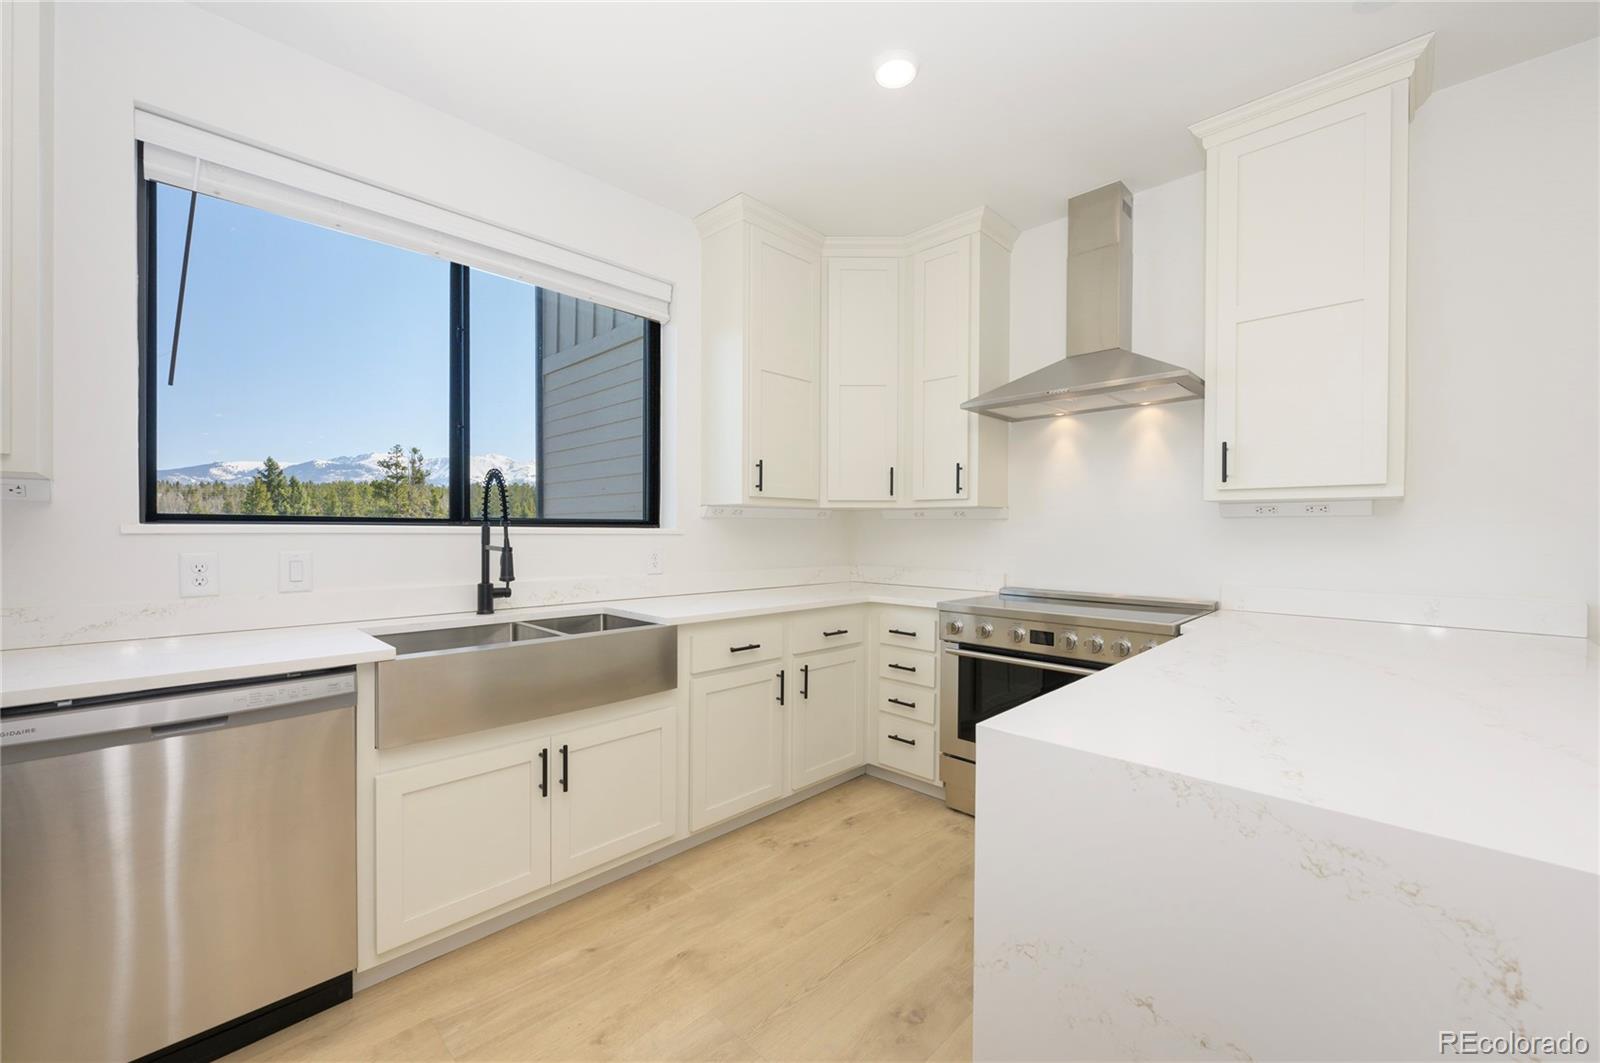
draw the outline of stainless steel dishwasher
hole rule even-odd
[[[356,956],[354,674],[348,670],[165,691],[125,698],[5,710],[0,733],[0,960],[0,1055],[9,1060],[125,1060],[155,1054],[210,1059],[350,996]]]

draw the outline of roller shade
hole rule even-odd
[[[135,134],[143,144],[144,177],[150,179],[477,268],[662,322],[669,321],[672,287],[669,282],[432,204],[145,111],[135,111]]]

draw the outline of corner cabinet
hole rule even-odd
[[[873,508],[1005,506],[1008,425],[961,410],[963,401],[1007,381],[1009,362],[1009,255],[1018,231],[984,207],[904,237],[824,237],[742,194],[700,216],[704,297],[705,505]]]
[[[1206,499],[1216,501],[1389,498],[1404,494],[1406,398],[1406,252],[1409,118],[1427,93],[1432,38],[1423,37],[1190,127],[1206,148]]]
[[[816,505],[820,500],[821,420],[822,237],[741,195],[696,219],[702,236],[703,317],[704,503],[710,505]]]

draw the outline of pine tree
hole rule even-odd
[[[305,484],[296,477],[289,476],[285,493],[285,515],[300,516],[310,515],[312,510],[312,503],[310,494]]]
[[[242,507],[244,513],[252,515],[269,515],[275,512],[269,492],[263,479],[258,476],[252,479],[246,491]]]
[[[385,516],[404,516],[408,493],[409,471],[404,450],[398,443],[393,445],[386,455],[377,461],[385,476],[375,484],[379,513]]]
[[[283,515],[288,513],[287,505],[288,484],[280,464],[269,455],[266,458],[262,469],[255,474],[257,479],[262,482],[271,502],[271,511]]]

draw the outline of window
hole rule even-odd
[[[656,526],[658,519],[659,325],[649,319],[429,255],[154,181],[143,181],[141,203],[143,514],[145,521],[464,522],[482,517],[482,482],[490,467],[503,472],[517,524]]]

